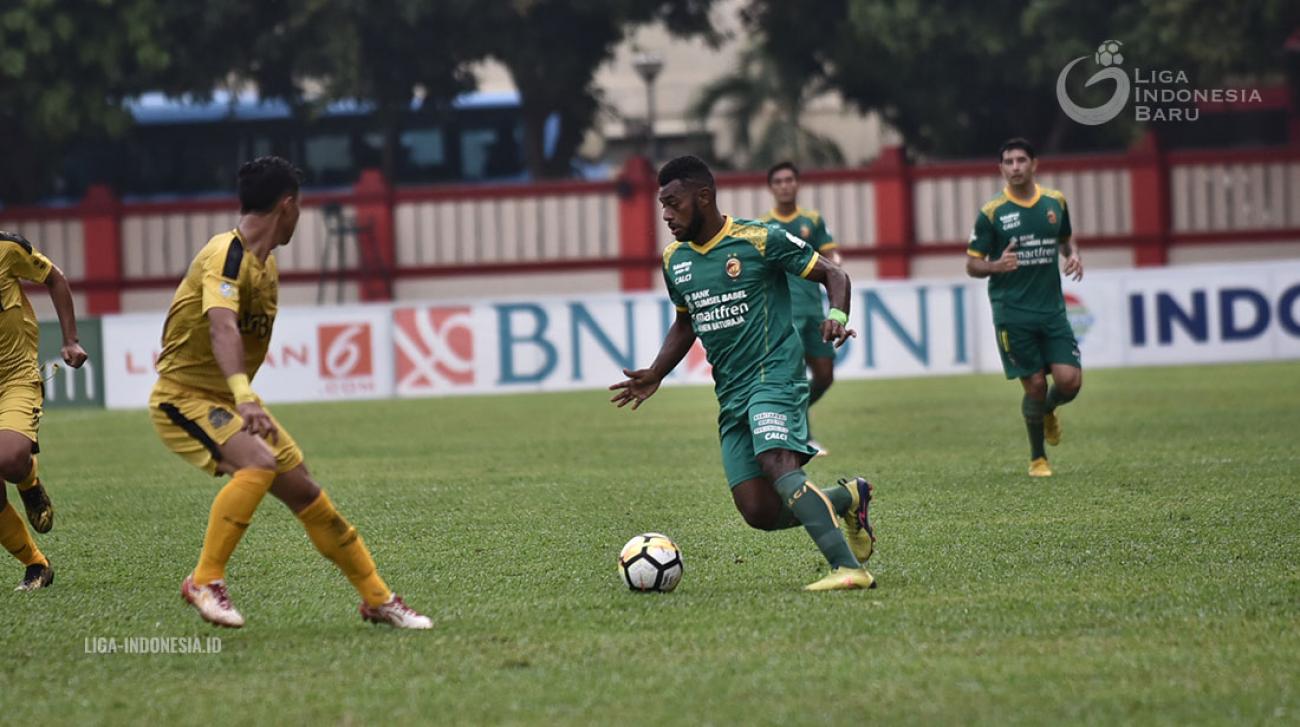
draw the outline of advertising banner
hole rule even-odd
[[[79,407],[104,407],[105,389],[101,327],[100,319],[86,318],[77,321],[78,337],[81,345],[88,355],[88,359],[80,368],[74,369],[63,362],[61,354],[62,332],[58,321],[43,321],[39,323],[39,344],[38,353],[45,393],[44,408]]]
[[[266,360],[254,380],[254,389],[268,402],[322,401],[386,397],[392,395],[392,341],[388,306],[369,306],[281,309],[276,319]],[[161,335],[165,312],[105,317],[103,324],[105,373],[108,386],[104,403],[111,408],[145,407],[156,376],[154,365],[161,350]]]
[[[605,388],[621,378],[621,369],[649,366],[677,313],[667,298],[659,293],[606,293],[280,309],[266,362],[253,385],[268,402],[312,401]],[[1076,335],[1085,367],[1099,367],[1300,358],[1300,262],[1089,272],[1084,281],[1064,283],[1067,316]],[[840,379],[1001,372],[985,282],[972,280],[870,281],[854,288],[850,324],[859,334],[840,350],[835,368]],[[164,313],[110,316],[102,320],[102,387],[93,376],[72,393],[115,407],[144,407],[152,383]],[[679,383],[710,383],[709,361],[698,343],[670,378]]]

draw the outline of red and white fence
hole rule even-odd
[[[631,159],[616,181],[546,183],[509,186],[437,186],[393,188],[376,171],[366,171],[351,192],[305,196],[302,221],[291,245],[276,252],[285,284],[302,301],[333,262],[327,263],[325,204],[335,204],[362,229],[355,245],[345,246],[344,272],[349,299],[386,300],[404,296],[431,297],[429,282],[456,280],[455,297],[508,284],[517,293],[654,289],[658,284],[659,250],[669,237],[659,218],[655,173],[646,160]],[[1087,249],[1105,249],[1112,266],[1143,266],[1230,258],[1245,250],[1253,257],[1300,257],[1300,147],[1164,153],[1150,137],[1126,154],[1043,158],[1039,171],[1040,183],[1063,190],[1070,203],[1075,235]],[[821,210],[845,257],[869,274],[889,279],[931,274],[960,268],[962,251],[978,208],[1001,188],[995,161],[912,164],[894,147],[866,168],[804,172],[799,203]],[[104,187],[95,187],[78,206],[0,209],[0,229],[17,229],[38,243],[71,277],[83,309],[93,314],[161,307],[194,253],[213,234],[234,226],[238,216],[234,198],[164,202],[122,202]],[[763,174],[720,175],[719,207],[738,216],[758,217],[772,207]]]

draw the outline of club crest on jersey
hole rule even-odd
[[[735,279],[739,277],[742,269],[740,260],[735,257],[730,257],[725,264],[725,271],[729,278]]]
[[[1046,214],[1049,224],[1056,224],[1057,220],[1057,216],[1054,210],[1048,210]]]
[[[800,237],[806,239],[810,237],[811,233],[811,228],[806,223],[801,225],[800,230]]]
[[[208,414],[209,421],[213,427],[220,428],[227,424],[233,419],[233,415],[225,409],[217,407],[211,407]]]

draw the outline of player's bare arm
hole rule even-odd
[[[66,277],[57,266],[51,266],[50,272],[44,281],[58,317],[62,335],[61,356],[68,365],[74,368],[80,368],[89,357],[79,342],[74,304],[70,287]]]
[[[1083,276],[1083,264],[1079,252],[1078,245],[1071,239],[1067,238],[1061,241],[1060,250],[1065,259],[1064,270],[1064,275],[1076,281],[1081,281]]]
[[[213,354],[222,372],[227,378],[239,375],[245,375],[243,343],[238,328],[236,312],[223,308],[212,308],[206,314],[210,323],[210,335]],[[269,437],[273,443],[278,441],[278,434],[270,417],[261,406],[256,399],[241,401],[237,394],[236,409],[244,421],[244,430],[257,437]]]
[[[1016,255],[1017,243],[1010,243],[997,260],[989,260],[968,256],[967,260],[966,269],[969,276],[975,278],[986,278],[991,275],[1012,272],[1018,269],[1018,259]]]
[[[696,338],[689,313],[684,311],[679,311],[664,340],[658,354],[650,367],[638,370],[623,369],[623,374],[629,378],[608,387],[617,394],[610,399],[620,408],[631,403],[633,411],[656,392],[663,378],[667,376],[688,353]]]
[[[822,325],[822,336],[824,341],[832,342],[837,349],[852,337],[856,337],[856,331],[845,326],[850,308],[851,292],[851,282],[849,276],[839,265],[821,255],[807,278],[823,285],[827,291],[832,311]]]

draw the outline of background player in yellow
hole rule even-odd
[[[1065,198],[1059,191],[1039,187],[1034,181],[1037,165],[1036,152],[1026,139],[1016,138],[1004,142],[999,151],[1000,169],[1007,185],[1000,194],[981,208],[974,225],[968,250],[967,271],[974,278],[989,278],[988,289],[1000,355],[1007,379],[1019,378],[1025,393],[1021,404],[1032,452],[1028,474],[1040,478],[1053,475],[1043,444],[1059,445],[1062,436],[1058,408],[1075,399],[1081,387],[1082,376],[1080,351],[1065,311],[1059,264],[1064,256],[1064,273],[1080,281],[1084,270],[1077,246],[1072,242],[1072,228]],[[1051,373],[1052,385],[1048,386],[1046,374]]]
[[[182,582],[182,595],[209,623],[240,628],[245,620],[231,602],[225,582],[225,566],[267,491],[285,503],[302,523],[316,548],[339,567],[362,597],[361,614],[365,620],[402,628],[431,629],[431,620],[405,605],[378,575],[372,557],[355,528],[344,519],[309,474],[299,447],[252,391],[250,382],[265,358],[277,310],[278,276],[273,250],[290,242],[298,220],[301,171],[279,157],[262,157],[241,165],[237,179],[242,214],[236,229],[214,236],[197,254],[174,297],[164,327],[157,382],[150,398],[151,419],[165,445],[190,463],[214,475],[233,475],[213,501],[198,565]]]
[[[59,320],[63,338],[61,356],[68,365],[79,368],[88,357],[78,342],[74,305],[69,285],[63,273],[19,234],[0,231],[0,476],[17,486],[33,529],[40,533],[48,532],[53,526],[53,508],[39,478],[37,469],[38,431],[43,406],[43,385],[38,362],[39,327],[32,307],[21,287],[22,280],[46,285]],[[12,506],[7,501],[5,487],[0,482],[0,543],[27,568],[18,589],[24,591],[38,589],[53,583],[54,572]]]
[[[831,344],[822,340],[820,328],[826,313],[825,297],[821,285],[795,275],[789,275],[788,282],[794,325],[803,347],[805,361],[809,370],[809,410],[833,384],[836,350]],[[842,262],[824,219],[818,211],[798,206],[799,171],[792,162],[784,161],[771,167],[766,177],[774,201],[774,208],[762,218],[763,222],[776,225],[802,239],[821,255],[837,265]],[[829,453],[811,434],[811,420],[809,443],[821,456]]]

